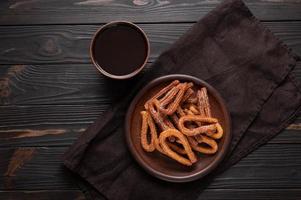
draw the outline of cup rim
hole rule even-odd
[[[90,45],[90,50],[89,48],[90,54],[90,58],[93,64],[99,72],[108,77],[114,79],[128,79],[138,74],[145,66],[149,58],[150,52],[150,45],[149,40],[145,32],[137,25],[131,22],[121,20],[123,21],[112,21],[108,23],[105,24],[96,31],[93,36]],[[124,75],[115,75],[108,72],[103,69],[96,61],[93,53],[93,49],[95,42],[95,40],[99,33],[105,29],[106,28],[114,24],[120,24],[120,23],[129,25],[130,26],[134,27],[139,31],[141,32],[146,42],[147,50],[147,54],[144,61],[142,65],[134,71],[128,74]]]

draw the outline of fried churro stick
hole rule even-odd
[[[150,102],[148,105],[148,110],[154,120],[157,124],[161,130],[161,131],[169,129],[169,126],[164,122],[166,122],[159,111],[158,110],[155,104],[153,103],[155,102]]]
[[[166,154],[162,148],[159,141],[159,137],[155,142],[155,146],[156,150],[165,155],[166,155]]]
[[[158,99],[159,101],[159,98],[165,94],[172,89],[172,88],[180,83],[179,80],[176,80],[172,82],[168,85],[162,89],[150,99],[144,104],[145,109],[148,109],[148,104],[154,100],[154,99]]]
[[[188,136],[192,136],[196,135],[210,131],[215,131],[216,129],[216,125],[215,125],[218,121],[217,119],[213,118],[208,118],[202,117],[198,115],[185,115],[179,119],[179,128],[182,133]],[[185,125],[186,122],[192,122],[209,123],[209,125],[204,125],[194,128],[187,128]]]
[[[188,140],[193,150],[206,154],[212,154],[216,153],[218,149],[218,145],[217,145],[216,141],[204,135],[198,135],[194,137],[188,137]],[[200,146],[202,143],[206,144],[209,147]]]
[[[223,134],[223,130],[221,125],[218,123],[215,124],[216,128],[216,132],[212,131],[210,131],[207,133],[205,134],[212,138],[214,139],[218,139],[222,138]]]
[[[201,89],[197,91],[197,95],[199,111],[201,116],[206,117],[211,117],[212,115],[211,116],[211,111],[210,107],[209,100],[207,93],[207,89],[204,87],[202,88]]]
[[[201,115],[205,117],[210,117],[212,116],[211,111],[209,100],[207,92],[207,90],[204,86],[202,89],[197,92],[198,102],[198,103],[200,114]],[[210,137],[214,139],[220,139],[223,135],[223,130],[220,124],[218,122],[216,125],[216,132],[214,131],[208,131],[206,134]]]
[[[189,99],[194,93],[193,89],[192,88],[188,88],[183,97],[181,103],[183,103],[187,101],[187,99]]]
[[[191,89],[194,85],[192,82],[188,82],[190,83],[187,83],[187,89]]]
[[[174,100],[177,95],[177,94],[181,88],[181,87],[179,86],[184,84],[180,84],[177,86],[176,86],[169,91],[163,98],[159,100],[160,104],[161,107],[165,107],[166,105],[170,104],[172,100]],[[186,90],[184,94],[183,95],[182,100],[181,98],[180,103],[184,102],[185,98],[187,99],[189,96],[189,95],[193,93],[193,90],[190,88],[194,85],[191,82],[187,84],[185,90]]]
[[[190,112],[191,111],[186,108],[183,109],[185,110],[183,110],[185,114],[185,115],[189,115]]]
[[[141,112],[142,119],[141,136],[141,142],[142,146],[147,152],[151,152],[155,150],[155,140],[157,140],[157,133],[155,125],[151,117],[148,112],[144,111]],[[148,129],[150,129],[150,142],[148,142]]]
[[[221,138],[223,134],[223,130],[220,124],[218,123],[216,123],[215,126],[216,126],[216,130],[209,130],[206,132],[204,133],[208,136],[214,139],[219,139]],[[187,115],[194,115],[194,113],[190,110],[186,110]],[[202,126],[202,123],[197,121],[195,122],[198,126]],[[191,129],[194,127],[191,126],[187,128]],[[178,126],[179,128],[179,125]]]
[[[171,149],[176,152],[183,155],[186,155],[186,153],[185,149],[182,148],[178,146],[174,143],[172,142],[168,142],[166,141],[168,145],[168,147],[169,145]]]
[[[185,102],[187,103],[196,104],[198,101],[197,97],[194,92]]]
[[[184,111],[181,106],[179,106],[176,111],[180,118],[181,117],[182,117],[186,115]]]
[[[186,155],[186,153],[185,149],[182,148],[178,146],[171,141],[170,140],[171,137],[174,138],[175,141],[175,137],[173,136],[172,136],[167,139],[170,141],[166,141],[166,142],[171,149],[176,152],[183,155]],[[157,142],[155,145],[156,150],[157,150],[161,153],[165,155],[167,155],[162,148],[159,142]],[[158,141],[160,140],[156,140]]]
[[[177,93],[174,97],[174,101],[172,102],[167,105],[162,104],[158,101],[155,99],[154,101],[158,107],[161,112],[166,115],[172,115],[176,110],[180,103],[187,88],[187,83],[182,83],[177,86],[179,89]],[[166,105],[166,109],[165,107]]]
[[[175,127],[171,121],[166,117],[165,119],[164,117],[164,122],[169,128],[174,129],[175,129]],[[165,128],[165,130],[166,130],[166,129]]]
[[[216,129],[214,130],[209,130],[206,132],[204,133],[208,136],[214,139],[220,139],[223,135],[223,130],[220,124],[219,123],[215,123]],[[186,110],[186,113],[189,115],[196,115],[190,110]],[[196,121],[196,123],[198,126],[202,126],[201,122]],[[180,125],[176,126],[179,127],[179,126]]]
[[[175,137],[172,136],[168,138],[169,142],[168,143],[171,147],[172,149],[178,153],[182,154],[186,154],[182,149],[174,144],[172,143],[176,141]],[[159,140],[158,138],[155,142],[155,149],[159,151],[161,153],[165,155],[166,155],[166,154],[162,148],[159,142]],[[172,138],[174,139],[171,139]],[[171,141],[172,140],[174,141]]]
[[[161,106],[165,106],[171,103],[171,102],[177,94],[179,90],[179,87],[175,87],[177,86],[174,87],[168,92],[166,94],[163,98],[159,100],[159,102]]]
[[[176,113],[173,113],[171,116],[171,118],[177,129],[179,129],[178,125],[179,119]]]
[[[187,139],[182,133],[175,129],[168,129],[168,130],[161,132],[159,138],[159,142],[162,148],[166,155],[180,163],[187,166],[191,166],[193,163],[197,161],[197,159],[194,153],[191,148]],[[188,159],[179,155],[179,154],[172,150],[168,143],[166,139],[171,136],[173,136],[180,140],[186,153],[188,157]]]
[[[181,99],[181,103],[184,103],[194,92],[195,91],[191,88],[195,85],[191,82],[190,82],[188,83],[187,84],[187,89],[183,96],[182,101]]]
[[[199,111],[198,110],[194,104],[190,104],[189,106],[189,110],[195,115],[198,115],[199,113]]]
[[[190,104],[189,106],[189,110],[186,110],[186,114],[183,109],[179,106],[177,110],[177,114],[181,117],[187,114],[192,115],[201,115],[205,117],[211,117],[211,115],[210,107],[207,108],[206,111],[203,109],[201,109],[201,110],[203,114],[202,114],[199,112],[194,104]],[[214,139],[220,139],[223,135],[223,130],[220,124],[218,123],[216,123],[216,130],[212,131],[210,130],[205,133],[205,134]],[[201,122],[197,122],[196,120],[196,124],[199,126],[202,126]],[[207,93],[204,89],[202,95],[206,94]],[[208,103],[209,105],[209,99],[206,104]],[[208,96],[207,98],[204,99],[208,99]],[[178,124],[177,127],[179,128]],[[210,116],[206,116],[209,115],[210,115]]]
[[[200,88],[197,92],[193,88],[193,83],[180,83],[177,79],[162,89],[144,104],[146,111],[141,112],[142,119],[141,136],[141,144],[145,151],[150,152],[156,150],[184,165],[190,166],[198,160],[193,152],[199,152],[205,154],[214,154],[218,149],[218,145],[215,139],[220,139],[223,135],[223,130],[221,125],[212,115],[206,87]],[[162,133],[157,132],[156,128]]]
[[[150,102],[148,108],[149,111],[152,117],[158,125],[160,130],[163,131],[169,129],[173,129],[175,128],[172,122],[167,118],[163,118],[162,114],[157,110],[155,109],[157,108],[155,104],[152,102]],[[169,138],[170,142],[174,142],[176,140],[172,137]]]

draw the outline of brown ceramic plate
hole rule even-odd
[[[126,132],[126,138],[129,149],[136,160],[147,172],[156,177],[167,181],[176,182],[186,182],[198,179],[204,176],[213,170],[222,160],[227,152],[231,138],[231,127],[230,116],[223,100],[219,94],[214,88],[204,81],[192,76],[175,74],[161,77],[152,81],[141,90],[133,100],[127,112],[125,124]],[[218,141],[219,151],[213,155],[198,155],[198,161],[189,167],[180,164],[156,151],[150,153],[143,150],[140,141],[141,118],[140,113],[144,108],[143,106],[146,101],[162,88],[171,82],[176,79],[182,82],[193,82],[198,88],[202,87],[206,87],[207,89],[213,117],[218,118],[224,130],[224,137]]]

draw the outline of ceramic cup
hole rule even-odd
[[[141,28],[134,24],[130,22],[124,21],[115,21],[107,24],[98,29],[93,38],[90,47],[90,56],[93,63],[99,72],[108,77],[115,79],[127,79],[132,77],[139,73],[145,66],[149,57],[150,47],[149,41],[145,33]]]

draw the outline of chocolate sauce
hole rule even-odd
[[[95,62],[104,70],[110,74],[116,75],[120,76],[129,74],[140,68],[144,63],[147,56],[148,50],[147,41],[145,37],[141,31],[133,25],[122,23],[114,24],[101,30],[96,37],[93,44],[92,49],[92,54],[93,52]]]

